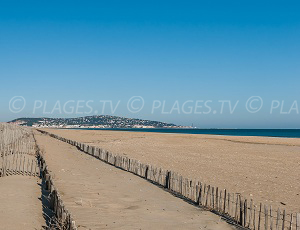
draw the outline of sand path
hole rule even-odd
[[[52,175],[54,175],[54,182],[60,193],[66,207],[71,213],[79,229],[211,229],[218,230],[235,229],[231,226],[222,220],[218,216],[189,204],[180,199],[173,196],[167,192],[134,175],[106,164],[90,156],[79,151],[75,147],[47,136],[37,133],[36,137],[38,144],[45,152],[45,158]]]
[[[41,196],[41,188],[38,184],[40,183],[40,179],[36,177],[20,176],[15,175],[13,176],[1,177],[0,180],[0,229],[7,230],[31,230],[36,229],[41,230],[43,225],[45,227],[45,221],[43,217],[43,210],[41,201],[39,199]]]
[[[110,131],[88,130],[69,130],[47,129],[45,130],[67,138],[103,148],[115,153],[125,155],[131,158],[140,160],[142,162],[179,172],[184,176],[192,179],[196,179],[211,185],[225,188],[231,192],[237,192],[249,199],[266,204],[272,205],[274,209],[280,208],[292,212],[300,212],[300,138],[283,138],[249,137],[225,136],[178,134]]]

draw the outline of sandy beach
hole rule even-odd
[[[205,229],[218,230],[235,229],[234,227],[226,223],[218,216],[210,212],[194,206],[174,196],[160,188],[132,174],[116,168],[81,152],[75,147],[45,135],[36,132],[35,136],[38,144],[42,150],[55,184],[60,192],[64,203],[76,222],[78,229]]]
[[[107,149],[113,153],[122,154],[135,159],[167,169],[179,172],[184,176],[204,182],[221,188],[225,188],[231,192],[240,193],[249,199],[253,199],[256,203],[260,202],[271,205],[275,208],[279,207],[294,212],[300,212],[299,206],[300,202],[300,140],[292,138],[245,137],[183,134],[172,134],[114,131],[84,130],[70,130],[44,129],[50,132],[74,140]]]
[[[41,188],[39,184],[41,181],[38,177],[15,176],[11,176],[5,177],[0,178],[0,202],[1,206],[0,211],[0,229],[7,230],[17,230],[22,229],[26,230],[39,229],[46,225],[45,219],[43,217],[43,209],[41,199]]]

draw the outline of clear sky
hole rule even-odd
[[[86,115],[102,114],[99,100],[111,100],[114,106],[120,101],[114,115],[165,121],[183,125],[192,125],[204,128],[300,128],[300,86],[300,1],[132,1],[11,1],[0,1],[0,68],[1,80],[0,101],[1,121],[7,121],[19,117],[72,117],[83,116],[79,113],[67,113],[56,110],[51,112],[56,102],[60,100],[61,106],[70,100],[93,100],[93,113]],[[127,103],[132,96],[142,96],[145,105],[138,113],[133,113],[128,110]],[[15,96],[22,96],[26,101],[26,105],[20,113],[13,113],[9,108],[9,102]],[[262,108],[254,113],[248,112],[245,102],[253,96],[259,96],[263,102]],[[195,112],[196,101],[209,101],[211,112],[204,106],[201,114]],[[232,114],[225,105],[222,113],[220,107],[221,100],[230,100],[233,106],[239,101]],[[43,103],[43,107],[33,110],[36,99]],[[154,100],[165,101],[165,108],[159,107]],[[260,107],[260,101],[255,100],[251,106],[255,109]],[[192,107],[193,113],[186,113],[188,106]],[[110,110],[104,109],[103,114],[112,114]],[[134,107],[138,107],[138,102],[134,101]],[[196,110],[201,112],[201,108],[197,106]],[[52,113],[45,114],[46,110]]]

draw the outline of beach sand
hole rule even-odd
[[[26,230],[39,229],[46,225],[45,221],[43,217],[43,210],[42,203],[39,198],[41,197],[41,188],[38,184],[41,182],[39,178],[35,177],[19,176],[15,175],[13,176],[1,177],[0,180],[0,229],[7,230],[18,230],[22,229]]]
[[[44,129],[47,131],[74,140],[107,149],[113,153],[125,155],[131,158],[137,159],[142,162],[154,165],[181,173],[183,176],[198,180],[205,183],[225,189],[235,193],[241,193],[244,197],[254,200],[256,204],[260,202],[271,205],[275,209],[279,207],[291,212],[300,212],[300,139],[294,138],[243,137],[233,136],[228,136],[181,134],[151,133],[143,132],[110,131],[88,130],[72,130]]]
[[[176,197],[143,179],[125,171],[118,169],[80,151],[75,147],[48,136],[36,132],[35,136],[38,144],[42,151],[55,184],[67,209],[71,212],[72,216],[76,222],[78,229],[147,229],[200,229],[223,230],[236,229],[225,222],[218,216],[210,212],[194,206]]]

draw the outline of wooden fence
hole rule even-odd
[[[41,168],[41,172],[42,178],[45,182],[45,187],[44,189],[49,192],[49,197],[50,209],[53,210],[55,216],[58,221],[57,225],[58,229],[71,230],[77,230],[77,228],[75,222],[72,217],[70,213],[65,206],[59,193],[57,189],[54,185],[54,183],[50,174],[48,170],[48,167],[43,157],[43,156],[40,155],[39,162]]]
[[[0,177],[15,175],[32,176],[37,177],[35,176],[39,176],[39,165],[37,160],[37,156],[33,156],[24,154],[14,153],[15,154],[8,155],[4,155],[4,156],[0,158]]]
[[[53,212],[56,220],[53,226],[47,226],[51,229],[77,230],[77,228],[74,221],[71,216],[71,215],[65,207],[59,193],[55,187],[52,179],[48,171],[47,165],[42,155],[41,154],[31,129],[3,123],[0,123],[0,177],[15,175],[32,176],[37,177],[42,176],[45,186],[45,190],[49,192],[49,198],[50,208]]]
[[[37,155],[35,143],[32,131],[27,128],[8,124],[0,123],[0,177],[14,175],[35,176],[39,176],[39,168],[37,160]]]
[[[271,206],[261,204],[255,204],[252,199],[248,200],[237,193],[231,193],[227,190],[216,187],[197,181],[193,181],[173,171],[164,169],[147,164],[142,163],[136,160],[120,155],[115,155],[101,148],[100,148],[64,138],[54,134],[52,134],[42,130],[37,130],[40,132],[47,135],[75,146],[82,151],[118,168],[125,170],[141,177],[149,181],[164,187],[168,191],[193,203],[207,209],[224,217],[228,220],[245,228],[257,230],[286,230],[300,230],[300,213],[287,213],[286,210],[275,209]]]

